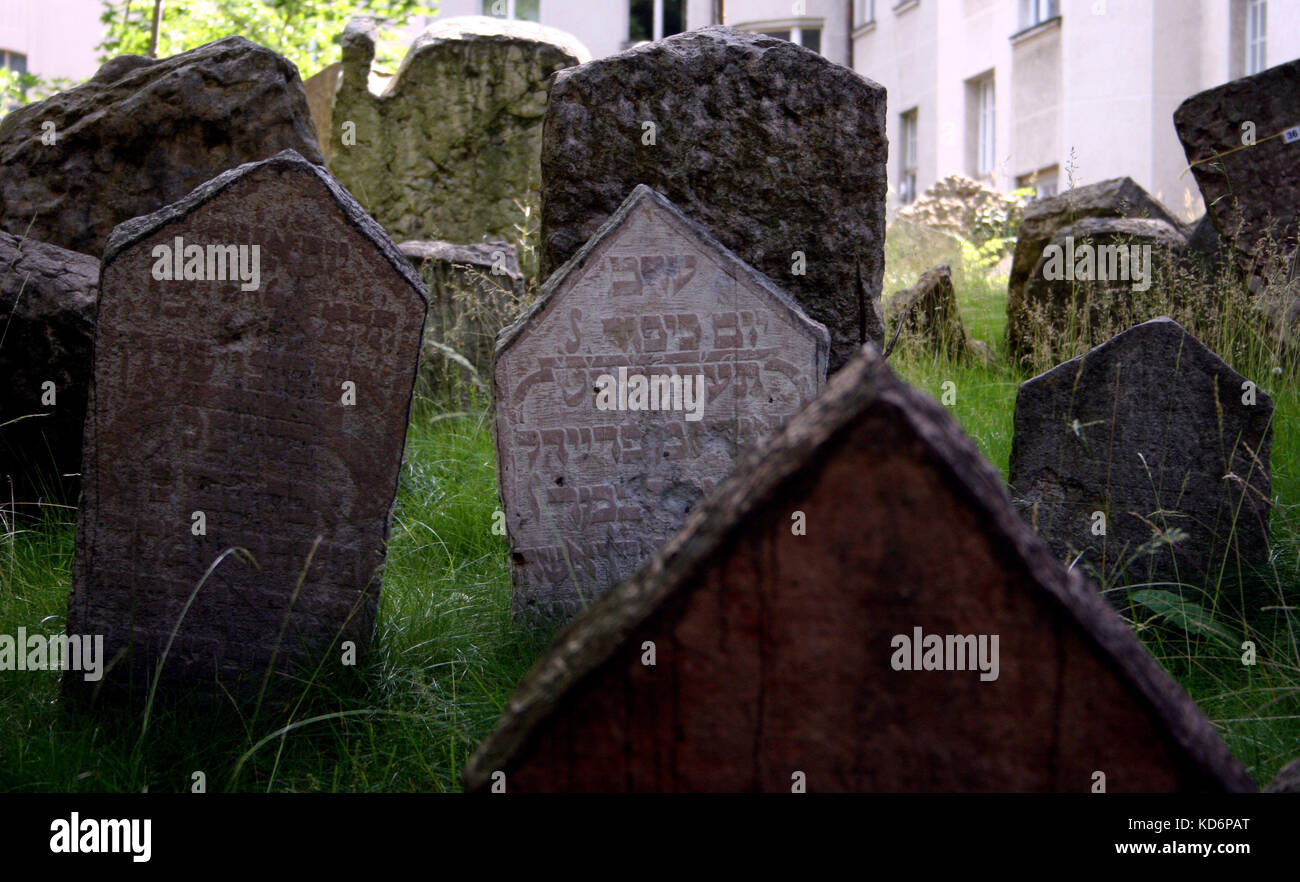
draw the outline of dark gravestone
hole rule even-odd
[[[362,652],[371,636],[426,307],[421,287],[405,260],[380,229],[324,170],[289,152],[226,172],[160,212],[120,225],[112,234],[103,262],[93,381],[86,423],[84,481],[68,619],[68,633],[104,634],[107,658],[133,648],[105,679],[144,687],[179,621],[163,672],[163,684],[210,685],[214,676],[233,691],[258,685],[267,669],[327,677],[339,671],[339,641],[353,641]],[[222,553],[233,547],[248,550],[256,564]]]
[[[0,504],[17,501],[20,511],[36,512],[23,504],[40,500],[75,503],[79,484],[74,476],[80,472],[83,428],[93,345],[94,315],[98,289],[99,262],[93,257],[0,232],[0,377],[5,378],[0,392]]]
[[[943,263],[924,273],[913,287],[896,292],[889,301],[887,312],[890,341],[897,346],[940,353],[954,360],[988,363],[992,356],[986,343],[969,337],[962,321],[949,264]]]
[[[646,567],[617,587],[560,634],[511,698],[495,732],[471,758],[463,778],[467,790],[548,791],[789,791],[801,782],[810,791],[1095,791],[1103,777],[1106,791],[1253,790],[1254,786],[1203,715],[1082,578],[1061,568],[1013,510],[999,477],[940,405],[896,379],[869,347],[830,381],[824,392],[761,450],[753,452]],[[947,670],[911,669],[933,637],[941,637]]]
[[[1092,569],[1109,586],[1168,580],[1205,583],[1227,561],[1230,569],[1267,562],[1272,401],[1175,322],[1161,317],[1123,332],[1106,343],[1021,385],[1017,398],[1009,478],[1015,498],[1059,560],[1072,561],[1082,553],[1080,565]],[[1187,536],[1173,545],[1156,537],[1172,539],[1174,529]]]
[[[1192,313],[1207,300],[1205,293],[1178,276],[1187,243],[1181,230],[1166,221],[1148,218],[1086,218],[1055,231],[1024,287],[1018,328],[1023,335],[1018,344],[1021,352],[1032,353],[1031,363],[1045,367],[1079,355],[1138,323],[1164,315]]]
[[[398,247],[413,265],[427,289],[429,303],[417,393],[445,403],[468,404],[478,393],[486,398],[495,342],[498,334],[520,314],[525,296],[525,280],[517,262],[515,246],[503,241],[464,245],[432,240],[402,242]]]
[[[1300,58],[1196,94],[1185,100],[1174,113],[1174,123],[1212,222],[1226,242],[1236,247],[1247,258],[1265,258],[1266,240],[1273,237],[1289,251],[1295,249],[1300,191]]]
[[[1087,218],[1148,218],[1163,221],[1177,230],[1178,223],[1161,204],[1130,178],[1122,177],[1071,189],[1056,196],[1034,201],[1028,205],[1016,234],[1016,243],[1008,285],[1007,316],[1007,349],[1014,358],[1021,359],[1031,356],[1034,337],[1033,316],[1025,300],[1025,289],[1044,255],[1044,251],[1058,231]]]
[[[825,328],[807,317],[787,295],[716,242],[656,192],[640,185],[578,255],[548,280],[537,303],[498,340],[494,373],[495,436],[502,501],[511,547],[516,611],[531,619],[567,614],[629,575],[677,530],[700,499],[731,471],[743,450],[777,428],[815,396],[825,380],[829,339]]]
[[[789,41],[717,27],[693,30],[560,72],[551,88],[542,145],[541,265],[544,277],[577,252],[639,183],[659,191],[736,254],[785,289],[812,318],[826,325],[832,336],[830,371],[836,371],[858,348],[861,321],[866,338],[880,345],[884,333],[880,307],[887,185],[884,88]],[[868,293],[861,310],[856,289],[856,265],[860,259]]]
[[[152,212],[179,199],[220,172],[291,148],[313,162],[323,163],[299,74],[290,61],[241,37],[232,36],[163,60],[124,55],[105,64],[90,81],[34,104],[19,108],[0,121],[0,228],[99,258],[111,229],[123,221]]]

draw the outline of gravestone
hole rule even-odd
[[[515,246],[505,242],[491,242],[471,245],[415,240],[398,244],[425,284],[429,301],[417,394],[429,396],[445,402],[467,404],[479,388],[486,398],[496,336],[521,312],[525,295],[525,280],[517,262]]]
[[[345,640],[364,652],[375,620],[380,578],[417,365],[425,303],[422,289],[406,261],[381,230],[323,169],[289,151],[221,174],[179,202],[116,227],[104,255],[68,631],[104,635],[107,657],[131,651],[105,678],[120,686],[145,687],[165,649],[163,686],[221,687],[235,693],[257,688],[268,671],[326,678],[338,674]]]
[[[1016,234],[1016,242],[1008,285],[1007,314],[1007,332],[1008,351],[1014,358],[1028,360],[1031,356],[1034,337],[1034,317],[1025,300],[1025,289],[1052,239],[1061,229],[1087,218],[1148,218],[1163,221],[1177,230],[1177,222],[1156,199],[1130,178],[1121,177],[1071,189],[1052,197],[1032,201],[1027,207]]]
[[[814,396],[825,380],[829,341],[826,329],[803,314],[793,300],[727,250],[650,188],[639,186],[582,250],[547,281],[536,304],[498,339],[493,392],[500,487],[511,551],[516,611],[526,618],[564,616],[628,575],[676,531],[700,498],[730,471],[741,451],[772,431]]]
[[[322,162],[299,73],[290,61],[241,37],[231,36],[164,60],[122,55],[104,64],[90,81],[16,110],[0,121],[0,229],[100,258],[109,234],[118,223],[153,212],[179,199],[222,171],[292,148],[313,162]]]
[[[37,512],[27,505],[40,500],[76,503],[81,461],[82,437],[93,350],[94,318],[99,279],[99,262],[93,257],[0,231],[0,375],[5,381],[0,386],[0,503],[19,502],[19,511]]]
[[[763,449],[752,452],[647,566],[610,592],[560,634],[513,694],[494,732],[473,755],[463,776],[466,790],[545,791],[1045,791],[1254,790],[1254,785],[1195,705],[1080,576],[1059,566],[1012,508],[999,476],[940,405],[896,379],[869,346]]]
[[[335,96],[342,78],[342,62],[335,62],[326,66],[312,76],[303,81],[303,87],[321,151],[327,164],[332,160],[332,146],[330,137],[331,125]]]
[[[1217,299],[1181,276],[1188,242],[1179,228],[1165,221],[1151,218],[1089,217],[1059,229],[1052,236],[1024,287],[1017,326],[1017,351],[1028,354],[1032,365],[1049,366],[1086,352],[1125,329],[1159,316],[1204,314],[1219,307]]]
[[[832,336],[830,371],[836,371],[866,339],[881,345],[884,324],[880,309],[887,182],[886,89],[858,74],[790,41],[718,27],[695,29],[560,72],[551,88],[542,145],[541,270],[545,277],[579,250],[638,183],[659,191],[737,255],[786,290],[812,318],[826,325]],[[868,295],[860,305],[856,287],[859,260]]]
[[[1098,573],[1105,584],[1119,586],[1169,580],[1203,584],[1217,575],[1226,560],[1230,571],[1267,562],[1273,401],[1172,320],[1161,317],[1131,328],[1092,350],[1022,384],[1017,395],[1009,480],[1018,503],[1057,557]],[[1172,541],[1174,529],[1187,536],[1182,542],[1153,544],[1160,535]],[[1113,601],[1123,602],[1122,592],[1115,591]]]
[[[1240,251],[1244,268],[1256,259],[1268,260],[1266,240],[1273,237],[1284,251],[1294,252],[1299,228],[1300,182],[1300,58],[1195,94],[1183,101],[1174,113],[1174,124],[1206,206],[1207,213],[1223,240]]]
[[[587,50],[570,34],[534,23],[477,16],[463,16],[435,22],[414,40],[398,71],[380,96],[372,93],[369,84],[376,43],[372,24],[355,18],[343,34],[342,80],[335,92],[330,125],[331,171],[394,238],[478,242],[487,239],[518,240],[521,229],[534,228],[539,207],[539,158],[548,79],[555,71],[588,60]]]
[[[956,361],[972,361],[987,365],[991,360],[991,352],[985,342],[970,338],[962,321],[949,264],[943,263],[924,273],[913,287],[894,293],[887,307],[889,338],[897,346],[939,353]]]

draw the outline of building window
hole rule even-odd
[[[684,12],[685,0],[629,0],[629,42],[636,43],[659,39],[683,32],[685,28]]]
[[[1248,0],[1247,8],[1246,45],[1246,74],[1251,75],[1263,71],[1266,67],[1266,26],[1267,0]]]
[[[4,50],[0,50],[0,68],[5,68],[20,74],[27,72],[27,60],[25,55],[20,53]]]
[[[540,18],[540,0],[482,0],[482,14],[500,18],[517,19],[538,22]]]
[[[874,22],[875,18],[874,12],[875,8],[875,0],[855,0],[855,13],[856,17],[855,26],[859,26]]]
[[[975,83],[977,112],[977,152],[976,172],[978,177],[986,177],[993,174],[995,162],[995,88],[993,76],[986,76]]]
[[[805,27],[795,26],[790,28],[757,31],[763,35],[796,43],[820,54],[822,28],[818,27]]]
[[[1029,174],[1018,176],[1016,180],[1017,189],[1033,188],[1034,192],[1033,199],[1044,199],[1057,195],[1058,191],[1059,166],[1054,165]]]
[[[1055,17],[1059,14],[1058,0],[1020,0],[1020,28],[1024,29],[1035,26]]]
[[[916,187],[917,173],[917,134],[918,112],[915,108],[900,116],[900,140],[901,146],[900,157],[899,196],[900,204],[909,204],[914,201],[917,195]]]

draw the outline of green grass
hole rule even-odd
[[[486,408],[448,418],[422,405],[411,422],[385,576],[374,650],[353,682],[317,684],[304,701],[251,719],[228,707],[158,705],[142,738],[143,703],[114,712],[101,707],[87,713],[59,701],[58,673],[0,672],[0,791],[188,791],[196,771],[204,772],[208,791],[442,791],[459,789],[459,774],[468,754],[492,728],[509,694],[549,640],[550,634],[521,631],[510,623],[510,587],[504,539],[490,532],[497,496]],[[6,530],[0,549],[0,633],[15,634],[19,626],[58,634],[64,617],[75,534],[71,510],[50,508],[41,522]]]

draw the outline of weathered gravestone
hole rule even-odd
[[[700,498],[730,471],[741,451],[775,429],[815,395],[825,381],[829,340],[825,327],[809,319],[787,295],[736,257],[654,191],[640,185],[585,247],[546,283],[536,304],[498,339],[493,392],[501,496],[511,548],[516,610],[528,619],[564,615],[631,573],[677,530]]]
[[[950,265],[943,263],[924,273],[913,287],[896,292],[889,301],[887,315],[891,343],[941,353],[954,360],[968,360],[984,363],[990,362],[991,354],[986,343],[970,337],[963,324],[953,284]]]
[[[79,482],[73,476],[80,472],[83,428],[93,345],[94,315],[98,289],[99,262],[93,257],[0,232],[0,379],[0,501],[23,503],[60,498],[75,503]]]
[[[463,779],[467,790],[550,791],[939,791],[1254,790],[1254,786],[1204,716],[1079,575],[1061,567],[1013,510],[998,475],[940,406],[896,379],[868,347],[763,449],[752,452],[644,569],[618,586],[560,634],[510,699],[495,732],[470,760]]]
[[[1020,351],[1032,354],[1031,364],[1046,366],[1077,356],[1140,322],[1166,315],[1193,316],[1221,307],[1201,287],[1190,284],[1179,272],[1186,262],[1187,241],[1179,227],[1154,218],[1089,217],[1058,229],[1052,236],[1025,285],[1020,303]]]
[[[810,50],[785,40],[710,26],[686,32],[558,73],[551,89],[542,146],[541,268],[544,276],[575,254],[638,183],[662,193],[737,255],[785,289],[812,318],[826,325],[832,336],[830,371],[837,370],[859,346],[861,334],[879,346],[884,335],[880,304],[887,186],[884,88]],[[859,304],[855,280],[860,259],[867,291],[866,304]]]
[[[495,341],[499,333],[519,315],[525,295],[525,280],[517,262],[515,246],[503,241],[466,245],[435,241],[407,241],[398,246],[416,270],[427,289],[429,304],[417,392],[445,402],[467,402],[477,388],[486,394]]]
[[[1165,580],[1201,583],[1227,567],[1262,565],[1267,559],[1273,401],[1173,321],[1162,317],[1131,328],[1102,345],[1021,385],[1017,398],[1009,476],[1013,495],[1058,559],[1072,561],[1101,575],[1106,583],[1119,586]]]
[[[555,71],[588,60],[587,50],[570,34],[534,23],[468,15],[434,23],[417,38],[382,95],[373,95],[368,86],[375,45],[373,28],[365,19],[354,19],[343,34],[343,78],[335,94],[330,124],[331,170],[393,237],[471,242],[487,239],[515,239],[535,221],[539,207],[539,158],[548,79]]]
[[[1174,114],[1174,123],[1206,206],[1208,214],[1223,239],[1242,253],[1244,266],[1257,259],[1268,260],[1268,239],[1294,253],[1300,212],[1300,58],[1199,93],[1183,101]]]
[[[11,112],[0,124],[0,228],[99,258],[111,229],[123,221],[158,210],[224,170],[292,148],[313,162],[322,162],[298,71],[290,61],[241,37],[232,36],[163,60],[124,55],[107,62],[89,82]]]
[[[68,632],[104,634],[107,657],[134,649],[105,679],[144,687],[179,621],[162,673],[163,685],[219,680],[232,691],[257,686],[268,669],[326,676],[339,670],[340,641],[353,641],[362,652],[371,634],[418,357],[426,301],[406,261],[381,230],[324,170],[287,151],[223,174],[169,207],[116,228],[104,256]],[[245,548],[255,565],[223,551]]]
[[[1130,178],[1122,177],[1071,189],[1056,196],[1034,201],[1027,206],[1018,230],[1008,286],[1007,315],[1007,340],[1009,353],[1018,360],[1032,357],[1036,329],[1035,316],[1025,299],[1025,289],[1044,256],[1044,252],[1058,231],[1087,218],[1149,218],[1162,221],[1177,229],[1177,222],[1161,204]]]

